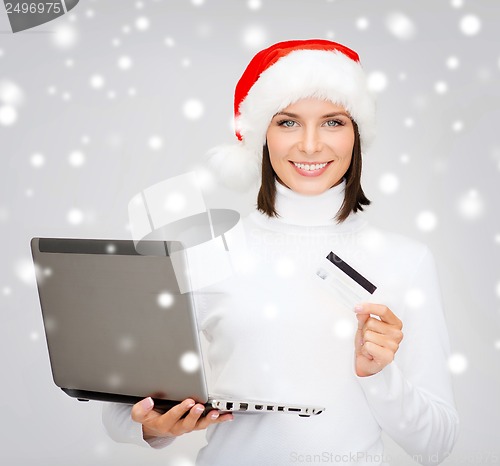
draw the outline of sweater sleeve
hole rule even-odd
[[[447,363],[450,351],[448,335],[443,312],[436,270],[433,258],[429,250],[425,248],[420,262],[405,294],[408,302],[408,295],[419,299],[411,299],[402,311],[400,317],[403,322],[403,340],[393,362],[377,374],[366,377],[357,377],[367,399],[374,416],[382,429],[409,454],[422,465],[438,465],[450,454],[458,434],[458,415],[455,407],[450,374]]]
[[[146,441],[143,437],[142,426],[141,424],[132,420],[131,415],[132,406],[127,404],[115,403],[103,403],[102,420],[105,428],[110,438],[119,443],[129,443],[134,444],[148,448],[153,448],[158,449],[163,448],[171,444],[176,438],[154,438]]]

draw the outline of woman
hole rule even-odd
[[[296,416],[272,414],[220,414],[214,411],[201,418],[201,406],[188,399],[163,415],[156,413],[149,397],[131,408],[114,406],[105,409],[104,421],[114,439],[159,447],[167,445],[178,435],[208,427],[208,445],[199,452],[197,465],[277,465],[305,462],[326,462],[334,464],[385,464],[381,431],[390,436],[421,464],[440,464],[450,452],[456,440],[458,423],[447,365],[448,341],[433,260],[427,248],[409,239],[370,227],[359,213],[370,203],[360,186],[362,154],[374,135],[374,103],[356,53],[343,45],[323,40],[280,42],[260,52],[251,61],[235,89],[235,111],[238,145],[215,148],[210,155],[211,166],[228,186],[246,186],[258,171],[262,175],[256,210],[243,221],[249,248],[238,255],[252,259],[236,262],[237,275],[200,293],[198,323],[210,342],[208,357],[212,370],[213,392],[245,397],[326,406],[325,413],[305,419]],[[333,252],[379,287],[369,302],[352,303],[352,307],[337,299],[316,274],[329,252]]]

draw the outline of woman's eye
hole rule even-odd
[[[295,124],[296,123],[292,120],[284,120],[277,123],[281,126],[282,126],[290,128],[294,126]]]
[[[326,123],[327,126],[333,127],[338,126],[343,124],[340,121],[336,120],[328,120]]]

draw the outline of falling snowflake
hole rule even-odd
[[[425,302],[425,295],[421,289],[414,288],[409,290],[405,294],[404,299],[407,306],[414,309],[420,308]]]
[[[388,15],[386,22],[387,27],[390,33],[399,39],[406,40],[410,39],[415,36],[416,30],[415,26],[411,20],[408,16],[402,13],[392,13]]]
[[[157,301],[159,306],[163,308],[169,308],[173,305],[174,301],[174,297],[172,293],[168,292],[163,292],[158,295]]]
[[[387,86],[388,81],[387,77],[383,72],[379,71],[372,71],[368,76],[368,86],[371,91],[376,92],[382,92]]]
[[[167,196],[164,203],[164,207],[166,211],[171,212],[182,212],[186,208],[187,204],[187,200],[184,194],[179,192],[170,192]]]
[[[437,81],[434,87],[436,93],[441,94],[445,94],[448,90],[448,86],[446,82],[442,81]]]
[[[104,85],[105,82],[103,77],[102,76],[98,74],[95,74],[91,76],[90,80],[90,84],[92,88],[97,89],[101,89]]]
[[[15,273],[18,279],[22,281],[25,285],[32,285],[36,284],[36,277],[37,269],[34,265],[32,261],[27,259],[23,259],[16,262],[15,268]]]
[[[40,153],[36,153],[31,156],[30,161],[31,165],[35,168],[39,168],[43,166],[45,163],[45,157]]]
[[[496,289],[496,293],[499,298],[500,298],[500,280],[497,284]]]
[[[169,47],[174,47],[175,45],[175,40],[171,37],[166,37],[164,40],[165,45]]]
[[[251,50],[255,50],[260,48],[266,43],[267,39],[267,34],[265,30],[260,26],[253,26],[246,28],[243,32],[243,43],[247,48]]]
[[[82,211],[78,209],[74,208],[67,213],[66,220],[72,225],[78,225],[82,223],[84,219],[84,215]]]
[[[464,127],[464,123],[462,121],[458,120],[454,122],[453,122],[452,126],[452,130],[456,132],[458,132],[462,131]]]
[[[410,128],[414,126],[414,119],[410,117],[407,117],[404,121],[404,125],[408,128]]]
[[[262,6],[262,1],[260,0],[248,0],[247,5],[249,9],[254,11],[259,10]]]
[[[163,141],[161,137],[154,135],[156,136],[151,136],[148,141],[148,145],[150,149],[154,150],[158,150],[162,148],[163,146]]]
[[[204,0],[191,0],[191,3],[195,6],[200,6],[204,4]]]
[[[335,336],[341,339],[347,339],[353,337],[355,333],[356,329],[355,323],[351,320],[345,319],[341,319],[334,324],[333,328],[333,332]]]
[[[369,26],[369,22],[367,18],[365,17],[361,17],[356,20],[356,27],[360,30],[366,30]]]
[[[464,195],[459,199],[458,205],[458,209],[463,218],[469,220],[473,220],[481,216],[483,212],[484,208],[483,202],[481,197],[475,189],[471,189]]]
[[[150,28],[150,22],[148,18],[146,17],[140,17],[136,19],[135,23],[135,27],[140,31],[144,31]]]
[[[59,48],[64,49],[68,49],[72,47],[77,43],[78,39],[78,35],[77,31],[73,26],[66,24],[60,24],[55,26],[54,34],[51,34],[54,45]]]
[[[417,215],[416,222],[418,229],[424,232],[429,232],[435,229],[437,225],[437,218],[435,214],[431,211],[426,210],[421,212]]]
[[[399,188],[400,183],[398,178],[395,174],[391,173],[386,173],[381,176],[379,180],[379,189],[385,194],[392,194],[396,192]]]
[[[200,361],[198,355],[193,352],[186,352],[181,356],[180,361],[180,366],[185,372],[192,373],[198,370],[200,366]]]
[[[455,56],[450,56],[446,61],[446,65],[449,69],[454,70],[458,68],[460,64],[460,63],[459,59]]]
[[[201,101],[197,99],[189,99],[184,103],[183,108],[183,113],[186,118],[190,120],[195,120],[200,119],[204,112],[204,107]]]
[[[460,21],[459,27],[462,33],[467,36],[472,36],[476,35],[480,32],[481,28],[481,21],[478,16],[470,14],[464,16]]]
[[[9,105],[2,105],[4,106],[0,106],[0,125],[6,126],[10,126],[14,124],[17,120],[17,111],[13,106]]]
[[[24,93],[20,86],[13,81],[5,79],[0,81],[0,100],[2,103],[14,106],[17,106],[23,103],[24,99]]]
[[[118,61],[118,67],[122,70],[126,70],[130,69],[132,65],[132,61],[130,57],[126,56],[121,56]]]
[[[75,151],[71,152],[68,158],[68,161],[70,165],[74,167],[78,167],[82,166],[85,162],[85,155],[80,151]]]
[[[448,365],[450,372],[457,375],[462,373],[466,370],[468,366],[468,362],[465,356],[459,353],[456,353],[449,356]]]

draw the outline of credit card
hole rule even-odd
[[[341,304],[351,309],[358,303],[370,300],[377,287],[366,278],[338,256],[334,253],[330,252],[321,261],[316,268],[316,276],[325,287],[332,293],[334,298]]]

